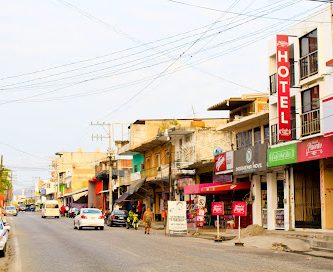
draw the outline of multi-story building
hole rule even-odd
[[[267,147],[269,140],[269,124],[268,101],[268,94],[257,94],[255,95],[244,95],[238,98],[231,98],[210,107],[208,110],[220,110],[229,111],[229,122],[218,127],[217,130],[231,133],[231,143],[225,151],[215,157],[215,180],[224,180],[223,184],[217,186],[214,184],[208,185],[202,191],[208,194],[215,193],[213,201],[224,201],[225,209],[224,219],[228,221],[232,221],[231,210],[232,201],[247,201],[248,205],[248,216],[242,218],[241,224],[242,228],[253,223],[258,224],[261,220],[261,204],[261,196],[255,194],[261,181],[266,180],[267,173],[266,160]],[[231,179],[227,180],[221,178],[226,175],[227,176],[232,175]],[[268,207],[262,206],[264,210]]]
[[[59,157],[54,159],[52,165],[53,165],[52,178],[57,184],[57,196],[63,201],[64,205],[75,206],[80,207],[87,206],[88,201],[87,197],[88,193],[88,182],[95,174],[95,166],[97,162],[106,158],[107,154],[99,151],[93,152],[84,152],[80,150],[76,152],[59,152],[55,154]]]
[[[278,225],[286,230],[298,228],[308,228],[333,229],[333,218],[331,212],[333,208],[333,136],[333,110],[333,35],[332,8],[330,4],[327,7],[302,22],[297,24],[284,32],[289,37],[290,89],[291,140],[285,141],[279,141],[279,118],[281,118],[281,111],[278,107],[277,69],[276,42],[271,42],[269,51],[269,68],[270,90],[269,104],[270,122],[270,139],[271,147],[268,152],[268,164],[270,172],[267,176],[267,181],[261,183],[261,187],[266,189],[268,205],[268,229],[276,229]],[[283,209],[276,213],[279,208]]]
[[[127,191],[117,202],[119,203],[129,199],[139,200],[143,201],[146,206],[151,207],[157,220],[161,219],[164,210],[166,210],[166,201],[172,199],[184,199],[181,182],[190,179],[196,183],[195,171],[182,169],[198,162],[202,162],[210,159],[210,150],[213,150],[217,143],[223,141],[225,133],[217,132],[214,128],[223,123],[227,123],[225,119],[213,119],[186,119],[170,120],[166,119],[162,120],[139,120],[133,123],[130,127],[130,132],[131,138],[129,144],[120,150],[120,154],[129,154],[133,155],[133,172],[130,178],[132,183]]]

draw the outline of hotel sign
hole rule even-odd
[[[267,151],[268,163],[268,167],[272,167],[296,163],[297,159],[297,145],[295,144],[289,144],[291,145],[287,145],[273,148],[269,148]]]
[[[233,151],[229,151],[220,154],[216,156],[215,157],[214,169],[215,175],[219,175],[228,172],[233,169]]]
[[[278,101],[278,114],[279,118],[278,123],[279,128],[278,139],[281,141],[288,141],[292,139],[291,132],[291,124],[290,101],[290,71],[289,54],[289,50],[288,35],[277,35],[276,43],[276,47],[277,77]]]

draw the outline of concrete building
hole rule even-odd
[[[107,154],[99,151],[93,152],[83,152],[81,149],[76,152],[56,152],[57,157],[52,162],[53,169],[52,173],[52,180],[57,183],[57,195],[62,201],[64,205],[82,207],[88,205],[88,182],[95,174],[95,167],[96,163],[108,157]]]
[[[289,36],[290,90],[291,131],[291,140],[285,141],[279,141],[278,136],[280,131],[278,123],[281,112],[278,108],[276,41],[271,41],[269,49],[269,68],[270,90],[269,104],[270,122],[270,139],[271,147],[268,152],[268,164],[270,172],[267,176],[267,195],[268,207],[271,211],[267,217],[268,229],[282,228],[286,230],[304,228],[333,229],[333,217],[331,212],[333,208],[333,137],[333,110],[333,40],[332,5],[330,4],[323,9],[302,22],[281,33]],[[281,206],[282,210],[278,213],[274,212],[278,210]]]

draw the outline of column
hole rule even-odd
[[[285,169],[284,172],[284,230],[288,231],[289,230],[290,230],[290,190],[289,173],[289,169]]]
[[[294,178],[294,170],[292,166],[289,169],[289,190],[290,196],[289,194],[290,215],[289,213],[290,219],[290,229],[293,230],[295,229],[295,197]]]
[[[267,229],[270,230],[274,230],[275,228],[275,210],[277,207],[277,188],[276,173],[268,173],[267,176]]]
[[[261,186],[260,177],[259,175],[255,175],[252,177],[251,186],[252,194],[254,201],[253,199],[252,206],[252,210],[253,224],[257,224],[261,226],[262,226],[261,200]]]

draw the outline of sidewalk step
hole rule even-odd
[[[333,251],[333,241],[328,241],[315,239],[311,241],[311,247],[314,248],[319,248],[331,250]]]

